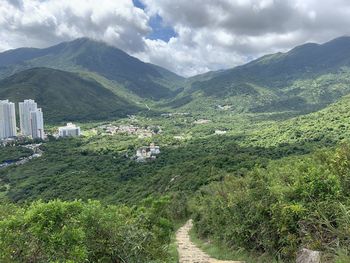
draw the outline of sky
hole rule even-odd
[[[191,76],[209,71],[229,68],[243,64],[268,53],[284,52],[296,46],[309,42],[322,43],[350,33],[350,0],[344,0],[0,0],[0,51],[22,47],[37,47],[41,48],[82,37],[104,41],[144,61],[159,65],[184,76]]]

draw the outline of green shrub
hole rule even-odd
[[[142,262],[154,262],[163,260],[167,258],[167,249],[172,231],[172,225],[167,219],[155,214],[156,209],[149,209],[145,208],[139,209],[122,206],[102,206],[98,201],[90,201],[86,203],[80,201],[66,202],[57,200],[46,203],[37,201],[25,208],[15,207],[9,215],[0,217],[0,262]],[[152,206],[159,206],[163,204],[152,204]]]
[[[338,250],[350,252],[350,204],[349,200],[350,190],[350,145],[344,144],[335,151],[321,151],[309,156],[288,158],[272,162],[265,168],[258,168],[248,173],[243,177],[227,177],[222,183],[215,183],[202,189],[190,204],[194,211],[195,227],[198,233],[203,237],[221,241],[231,248],[251,250],[271,254],[286,261],[293,260],[299,248],[306,247],[323,251],[327,254],[333,254]]]

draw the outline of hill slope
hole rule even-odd
[[[180,88],[184,80],[183,78],[165,69],[139,60],[114,47],[108,45],[104,43],[85,38],[81,38],[70,42],[65,42],[45,49],[23,48],[0,53],[0,76],[5,77],[22,70],[37,67],[45,67],[70,71],[88,71],[96,73],[123,86],[133,93],[143,98],[158,100],[164,98],[168,98],[173,96],[182,90]]]
[[[124,116],[127,114],[135,113],[138,109],[137,107],[124,99],[119,97],[96,81],[85,79],[74,73],[45,68],[35,68],[20,72],[0,81],[0,98],[9,99],[14,102],[18,102],[30,98],[36,100],[39,106],[43,108],[45,120],[51,122],[76,120],[93,120]]]
[[[234,109],[243,109],[247,111],[259,112],[290,111],[307,112],[320,109],[337,100],[342,96],[350,93],[350,37],[342,37],[321,45],[315,44],[307,44],[297,47],[286,53],[279,53],[265,56],[249,63],[232,69],[215,72],[193,77],[188,80],[190,87],[183,96],[192,96],[193,100],[189,103],[188,107],[196,108],[196,105],[200,105],[204,102],[213,105],[223,103],[232,104]]]
[[[310,144],[326,146],[332,146],[343,141],[349,141],[350,135],[350,95],[344,97],[337,102],[319,111],[297,117],[281,122],[277,122],[270,124],[268,128],[260,129],[250,134],[245,143],[249,142],[256,146],[273,146],[287,144]]]

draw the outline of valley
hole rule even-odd
[[[0,231],[4,253],[0,251],[0,261],[16,256],[18,261],[27,262],[30,257],[17,248],[24,246],[38,263],[65,257],[73,262],[95,261],[106,256],[106,262],[138,262],[141,257],[148,262],[177,262],[178,258],[174,236],[178,228],[192,217],[194,234],[200,239],[241,256],[239,260],[249,262],[293,262],[300,247],[322,251],[325,262],[347,262],[349,249],[348,237],[349,191],[350,86],[349,71],[350,38],[343,37],[321,45],[303,45],[288,52],[269,55],[233,69],[212,72],[186,79],[157,66],[143,62],[103,43],[84,38],[43,49],[21,49],[0,53],[0,98],[18,102],[28,98],[35,99],[43,109],[48,138],[42,141],[14,140],[8,145],[0,147],[0,164],[10,161],[29,160],[20,165],[6,165],[0,169]],[[56,139],[58,127],[71,120],[81,128],[82,136]],[[35,153],[27,144],[37,143],[41,158],[29,158]],[[20,240],[10,233],[20,233]]]

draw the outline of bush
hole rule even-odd
[[[258,168],[250,172],[241,178],[233,177],[228,177],[221,183],[216,183],[202,189],[193,201],[191,206],[194,211],[195,228],[202,237],[218,240],[230,247],[236,249],[242,248],[275,255],[285,261],[294,260],[297,250],[302,247],[321,250],[334,255],[336,251],[350,252],[350,243],[348,238],[350,234],[350,204],[349,200],[350,190],[350,148],[348,144],[340,146],[336,151],[321,151],[309,156],[289,158],[278,161],[271,162],[266,169]]]
[[[167,258],[167,249],[172,231],[172,226],[167,219],[153,214],[156,210],[144,208],[139,209],[122,206],[104,206],[96,201],[83,202],[79,201],[67,202],[57,200],[46,203],[37,201],[25,208],[10,206],[3,206],[12,209],[8,216],[1,215],[0,220],[0,262],[142,262],[155,262],[162,261]]]

